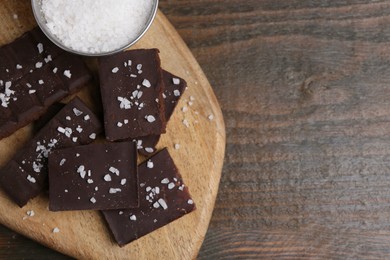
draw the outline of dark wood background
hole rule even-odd
[[[348,0],[339,1],[319,0],[161,0],[160,8],[168,17],[193,52],[214,88],[223,110],[227,131],[227,149],[219,193],[211,223],[205,241],[199,254],[200,259],[242,258],[317,259],[390,259],[390,1]],[[66,258],[1,226],[0,231],[0,258],[17,259],[57,259]]]

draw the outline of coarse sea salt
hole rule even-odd
[[[113,51],[125,46],[139,36],[146,26],[153,11],[153,0],[144,1],[134,0],[92,0],[74,1],[52,0],[42,0],[42,13],[46,21],[46,25],[51,33],[66,46],[76,51],[80,51],[86,53],[99,53]]]

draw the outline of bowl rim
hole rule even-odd
[[[56,45],[65,51],[79,55],[93,57],[105,56],[115,54],[129,48],[141,39],[145,34],[151,26],[156,16],[158,10],[159,0],[153,0],[153,5],[151,15],[146,25],[138,36],[129,43],[115,50],[105,52],[97,53],[91,53],[79,51],[70,48],[64,45],[56,36],[51,33],[43,21],[40,8],[41,4],[39,3],[43,0],[31,0],[32,9],[34,17],[38,25],[45,35]]]

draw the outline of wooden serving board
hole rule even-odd
[[[195,258],[203,240],[210,220],[218,188],[223,161],[225,146],[225,129],[221,111],[214,94],[202,70],[183,41],[163,14],[159,12],[152,26],[143,39],[132,48],[160,48],[162,67],[187,80],[188,87],[168,125],[167,132],[160,141],[158,149],[167,146],[190,191],[197,206],[197,210],[166,226],[122,248],[115,243],[99,212],[95,211],[49,212],[47,195],[43,194],[31,201],[22,209],[8,199],[8,197],[0,190],[0,222],[10,228],[49,247],[75,258],[90,259],[186,259]],[[25,0],[21,1],[4,0],[0,2],[0,45],[10,42],[17,37],[36,26],[30,6],[30,1]],[[0,166],[4,165],[32,135],[31,125],[21,129],[11,136],[0,141]],[[95,110],[98,99],[97,85],[96,81],[77,94]],[[36,214],[32,217],[26,217],[27,210],[33,210]],[[187,112],[180,111],[183,106],[189,107]],[[185,118],[191,126],[186,127],[183,123]],[[176,143],[180,144],[180,149],[173,149]],[[55,227],[60,229],[59,233],[52,232]],[[192,95],[193,105],[188,104]],[[213,120],[208,119],[209,115],[213,115]],[[17,14],[17,20],[13,14]]]

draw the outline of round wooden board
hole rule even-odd
[[[195,258],[206,233],[217,193],[223,162],[225,146],[225,129],[221,111],[212,89],[200,67],[183,41],[163,14],[159,12],[152,26],[143,39],[132,48],[159,48],[163,68],[187,80],[188,87],[168,125],[167,132],[160,141],[158,148],[167,147],[179,169],[197,205],[197,210],[166,226],[122,248],[114,242],[99,212],[93,211],[53,212],[48,211],[48,199],[46,194],[34,199],[21,209],[9,200],[4,193],[0,191],[0,222],[10,228],[49,247],[76,258],[87,259],[188,259]],[[15,1],[8,0],[0,2],[0,15],[2,19],[0,26],[0,45],[7,43],[36,26],[30,6],[29,1]],[[10,137],[0,141],[0,166],[5,164],[13,155],[32,136],[31,125],[18,131]],[[78,94],[87,104],[96,110],[98,84],[94,83],[88,86]],[[36,214],[32,217],[25,218],[27,210],[33,210]],[[60,229],[59,233],[51,232],[56,226]],[[189,107],[187,112],[180,111],[183,106]],[[186,127],[183,123],[185,118],[191,126]],[[179,149],[173,149],[176,143],[181,145]],[[187,103],[193,98],[192,107]],[[208,119],[210,115],[214,116],[212,120]],[[18,14],[17,20],[12,16]]]

